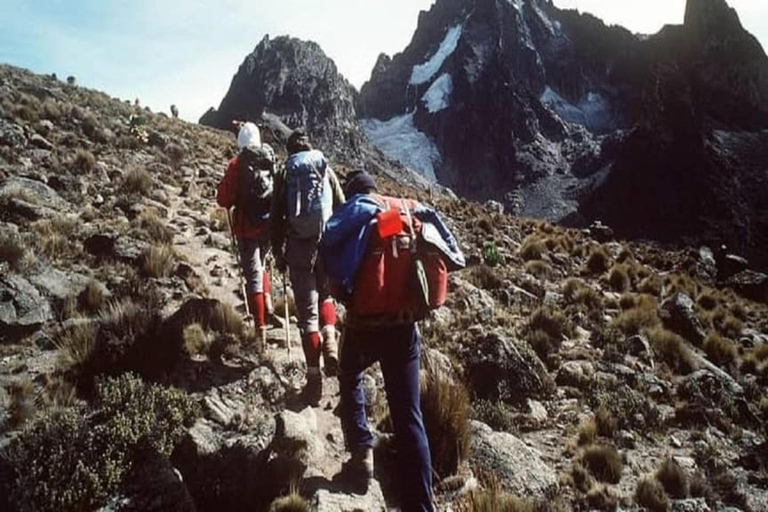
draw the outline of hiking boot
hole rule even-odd
[[[302,393],[303,400],[309,405],[313,407],[319,407],[322,396],[323,388],[322,376],[319,367],[308,367],[307,372],[307,381]]]
[[[325,372],[329,376],[336,376],[338,373],[338,349],[337,332],[334,325],[327,325],[322,328],[322,350]]]
[[[354,451],[349,462],[350,471],[356,473],[361,479],[364,478],[369,481],[374,478],[374,470],[373,449],[369,447],[360,447]]]

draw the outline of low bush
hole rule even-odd
[[[616,449],[610,446],[590,446],[582,455],[581,462],[598,481],[609,483],[616,484],[621,480],[623,465],[622,457]]]
[[[495,242],[491,241],[485,243],[482,251],[483,257],[485,264],[490,267],[494,267],[502,263],[502,257]]]
[[[15,472],[10,498],[21,511],[92,510],[100,507],[116,490],[131,467],[133,456],[140,448],[147,447],[165,456],[169,454],[199,413],[199,406],[186,394],[177,390],[146,384],[136,377],[129,375],[98,382],[96,408],[88,414],[80,414],[74,410],[58,411],[43,415],[14,440],[7,450],[7,458]]]
[[[421,407],[432,456],[432,466],[437,475],[442,478],[455,474],[461,463],[467,459],[471,445],[471,428],[469,422],[470,405],[467,393],[463,386],[454,384],[431,375],[426,380],[422,388],[421,399]]]

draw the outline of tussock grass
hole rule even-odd
[[[616,449],[610,446],[592,446],[586,449],[581,458],[581,462],[598,481],[609,483],[616,484],[620,481],[623,468],[623,464],[622,457]]]
[[[503,286],[503,281],[499,276],[497,271],[495,271],[490,267],[484,264],[483,264],[472,267],[469,273],[469,282],[481,289],[494,290],[501,289]]]
[[[173,242],[174,233],[173,229],[169,228],[165,221],[161,218],[156,208],[145,208],[139,216],[134,221],[134,226],[138,229],[145,239],[162,244],[169,244]]]
[[[488,489],[473,491],[459,508],[460,512],[538,512],[539,508],[532,500],[525,500],[501,490],[497,487],[492,487]]]
[[[74,171],[78,173],[85,174],[90,173],[93,169],[96,163],[96,160],[93,154],[89,151],[81,149],[78,149],[73,157],[71,166]]]
[[[140,262],[143,273],[149,277],[156,278],[168,277],[174,269],[176,265],[176,255],[174,250],[168,245],[163,244],[161,245],[153,245],[148,248],[143,255]]]
[[[103,287],[95,280],[91,279],[83,291],[78,295],[78,306],[81,311],[92,313],[99,311],[105,305],[106,296]]]
[[[8,416],[6,427],[12,430],[17,429],[34,416],[37,410],[35,400],[35,391],[33,383],[29,377],[24,377],[18,380],[14,380],[6,384],[4,399],[0,403],[7,412]]]
[[[531,235],[525,239],[519,251],[520,257],[525,261],[541,260],[547,252],[547,247],[544,241],[539,237],[535,235]]]
[[[687,475],[684,470],[675,459],[670,457],[665,460],[657,471],[655,476],[666,492],[670,497],[678,499],[684,499],[688,497],[689,493],[689,480]]]
[[[612,327],[629,336],[641,333],[643,330],[656,327],[661,323],[658,314],[658,307],[654,304],[646,302],[638,302],[637,307],[622,312],[612,322]]]
[[[540,279],[548,279],[552,273],[552,269],[550,265],[544,261],[540,260],[532,260],[527,262],[525,266],[526,272]]]
[[[0,263],[5,262],[13,269],[18,270],[22,267],[22,263],[25,253],[25,247],[20,236],[14,234],[9,232],[2,232],[0,235]]]
[[[152,177],[144,167],[136,166],[130,166],[125,172],[123,177],[122,190],[125,193],[129,195],[146,195],[152,187],[153,183]]]
[[[573,328],[568,319],[560,312],[547,307],[541,307],[534,311],[529,320],[528,331],[528,342],[541,358],[544,359],[552,353],[558,351],[562,343],[564,336],[571,336]]]
[[[652,512],[667,512],[670,506],[669,499],[662,485],[655,479],[651,477],[644,477],[638,482],[635,493],[635,501],[640,505]]]
[[[185,327],[183,331],[183,344],[185,352],[190,356],[207,354],[211,346],[211,341],[203,327],[198,323],[194,323]]]
[[[612,438],[617,428],[618,422],[609,409],[602,405],[596,412],[595,417],[595,422],[598,435],[610,438]]]
[[[711,333],[704,339],[703,348],[709,359],[714,363],[718,365],[726,365],[730,364],[736,360],[738,356],[738,351],[734,343],[722,337],[716,333]]]
[[[73,239],[77,230],[77,219],[62,215],[58,215],[50,219],[45,219],[37,221],[31,224],[30,228],[33,234],[32,242],[39,253],[41,253],[53,260],[60,260],[77,256],[81,251],[81,246]]]
[[[666,363],[671,369],[680,374],[687,374],[693,371],[698,367],[694,357],[683,338],[676,334],[661,327],[656,327],[647,331],[648,338],[650,343],[658,357]]]
[[[269,507],[269,512],[310,512],[311,508],[308,501],[296,492],[292,492],[286,496],[280,497],[274,500]]]
[[[583,305],[591,311],[596,311],[602,309],[602,299],[599,293],[579,279],[571,278],[564,283],[562,292],[565,300],[568,304],[572,304]]]
[[[612,289],[617,292],[624,292],[628,290],[630,286],[630,279],[627,266],[622,264],[617,264],[612,267],[609,274],[608,281]]]
[[[601,244],[593,247],[587,259],[586,266],[588,272],[594,275],[604,274],[610,268],[611,259],[606,249]]]
[[[60,332],[53,339],[54,344],[60,351],[64,361],[67,365],[78,367],[84,365],[92,357],[96,344],[96,338],[98,330],[97,326],[91,321],[83,320]]]
[[[582,421],[579,427],[577,442],[579,446],[589,446],[595,443],[597,435],[597,426],[595,420],[590,418]]]
[[[433,469],[442,478],[452,475],[458,470],[460,464],[468,458],[471,445],[471,429],[469,424],[470,404],[466,389],[461,385],[457,385],[430,375],[425,381],[421,391],[421,407],[432,456]]]

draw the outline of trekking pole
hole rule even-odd
[[[291,350],[290,329],[290,325],[288,301],[287,284],[287,271],[282,272],[283,284],[283,294],[284,310],[285,320],[284,325],[288,359],[290,363],[291,360]]]
[[[241,288],[241,292],[243,296],[247,321],[252,318],[248,301],[247,289],[242,267],[239,261],[239,249],[233,230],[233,223],[230,209],[226,208],[227,213],[228,223],[232,247],[235,253],[235,257],[238,262],[239,273]]]

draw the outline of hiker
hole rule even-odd
[[[272,245],[276,268],[282,272],[288,269],[297,309],[298,325],[301,334],[302,346],[307,366],[307,381],[303,391],[304,398],[310,405],[317,406],[322,396],[323,385],[320,370],[320,357],[322,353],[326,375],[335,375],[338,364],[338,357],[335,304],[330,294],[322,266],[317,258],[318,247],[325,223],[335,209],[344,203],[344,194],[335,174],[321,152],[313,149],[306,134],[301,130],[294,130],[288,139],[286,148],[289,155],[283,167],[275,176],[274,191],[271,216],[272,222],[271,231]]]
[[[373,178],[364,171],[354,171],[347,176],[345,190],[348,200],[327,223],[320,251],[334,292],[347,306],[347,316],[340,356],[340,412],[345,441],[351,457],[345,467],[354,483],[373,479],[373,438],[367,423],[365,397],[362,383],[364,371],[377,360],[381,366],[399,456],[403,512],[432,511],[431,465],[429,447],[420,406],[420,335],[415,322],[444,301],[447,288],[447,272],[464,267],[464,258],[453,237],[434,211],[413,201],[379,195]],[[418,267],[424,270],[425,281],[416,286],[411,278]]]
[[[268,144],[262,144],[258,127],[252,122],[239,122],[237,135],[238,155],[230,161],[226,172],[217,189],[217,201],[220,206],[229,209],[234,207],[230,228],[237,241],[238,258],[245,278],[247,296],[243,299],[249,302],[251,312],[254,318],[261,350],[266,349],[266,318],[272,314],[271,307],[270,279],[265,267],[265,260],[269,247],[269,217],[273,185],[274,165],[274,152]]]

